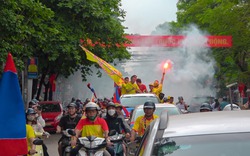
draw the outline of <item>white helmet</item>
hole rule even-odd
[[[239,105],[234,104],[232,104],[233,110],[232,108],[233,111],[238,111],[242,109],[238,106]],[[227,104],[223,109],[223,111],[231,111],[231,105],[231,104]]]
[[[86,105],[85,109],[86,111],[91,110],[95,110],[99,111],[100,109],[98,105],[96,103],[92,102],[88,102]]]

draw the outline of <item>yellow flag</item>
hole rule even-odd
[[[95,55],[84,47],[82,46],[80,46],[85,52],[87,56],[87,59],[90,61],[98,63],[100,66],[110,77],[118,86],[121,86],[124,81],[122,77],[122,73],[112,66],[113,65],[108,64],[108,63],[97,56]]]

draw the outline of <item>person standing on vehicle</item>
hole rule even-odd
[[[153,87],[152,92],[158,96],[159,98],[159,96],[162,91],[163,83],[165,75],[165,73],[164,71],[160,82],[160,84],[158,80],[155,80],[153,84],[154,85],[154,89]]]
[[[147,93],[148,92],[145,84],[142,84],[142,83],[141,79],[137,78],[139,79],[136,79],[136,82],[139,88],[142,93]]]
[[[150,83],[149,86],[149,93],[153,93],[154,84],[152,83]]]
[[[77,105],[74,103],[70,103],[67,107],[67,111],[68,111],[67,115],[63,116],[60,120],[59,124],[58,124],[56,133],[61,133],[67,129],[75,129],[75,128],[77,124],[81,118],[81,116],[77,114]],[[63,134],[62,135],[58,142],[58,150],[59,156],[62,156],[63,154],[64,148],[65,150],[65,145],[62,143],[65,141],[67,141],[68,137]]]
[[[136,135],[137,132],[139,136],[142,136],[144,133],[146,129],[150,124],[151,122],[157,118],[158,118],[158,116],[154,114],[155,109],[156,107],[155,108],[155,103],[151,101],[148,101],[144,103],[143,109],[145,114],[141,116],[140,116],[136,119],[133,127],[131,133],[130,141],[133,142],[134,142]]]
[[[76,156],[81,147],[80,145],[76,145],[77,139],[77,138],[81,137],[92,136],[98,137],[105,138],[108,145],[110,144],[110,141],[108,135],[109,131],[108,126],[105,120],[104,119],[99,117],[98,115],[99,107],[96,103],[92,102],[90,102],[85,106],[86,118],[82,118],[78,123],[75,129],[76,136],[71,140],[71,144],[73,148],[70,153],[71,156]],[[104,151],[104,156],[110,156],[109,152],[105,150]]]
[[[188,107],[188,106],[184,101],[183,97],[181,96],[179,96],[178,99],[179,100],[176,104],[177,107],[182,111],[186,111]]]
[[[121,87],[121,95],[123,95],[127,93],[126,88],[126,87],[129,82],[129,77],[125,77],[124,80],[124,82]]]
[[[130,94],[141,93],[141,91],[136,83],[137,76],[136,75],[132,75],[134,76],[131,76],[131,80],[130,81],[126,86],[126,94]]]

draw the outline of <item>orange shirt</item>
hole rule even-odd
[[[94,122],[91,121],[87,118],[81,119],[78,123],[76,127],[76,129],[82,131],[82,133],[81,137],[91,136],[102,137],[103,139],[104,135],[103,136],[104,132],[104,131],[108,131],[109,130],[107,124],[105,120],[99,117],[98,116]]]

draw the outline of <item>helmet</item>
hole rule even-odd
[[[99,108],[99,107],[96,103],[92,102],[88,102],[86,105],[85,109],[86,111],[91,110],[97,110],[98,112]]]
[[[223,98],[223,101],[227,101],[227,97],[225,95]]]
[[[68,104],[67,108],[72,107],[78,108],[76,107],[78,106],[74,103],[69,103],[71,104]]]
[[[155,109],[155,103],[151,101],[147,101],[146,103],[145,101],[143,108],[150,108]]]
[[[106,107],[106,108],[111,107],[116,107],[116,106],[113,102],[109,102],[107,106]]]
[[[227,104],[223,109],[223,111],[231,111],[231,106],[231,104]],[[234,104],[232,104],[233,110],[232,108],[232,110],[235,111],[241,110],[241,109],[238,105]]]
[[[181,100],[183,100],[183,98],[184,97],[180,96],[178,98],[179,102]]]
[[[33,101],[36,105],[39,101],[38,100],[34,98],[35,99],[30,100]]]
[[[120,104],[119,103],[115,103],[116,108],[122,108],[124,107]]]
[[[36,113],[33,108],[28,108],[26,111],[27,116],[28,115],[32,114],[36,114]]]
[[[203,103],[200,107],[200,111],[205,110],[212,111],[212,106],[211,108],[210,104],[206,103]]]

